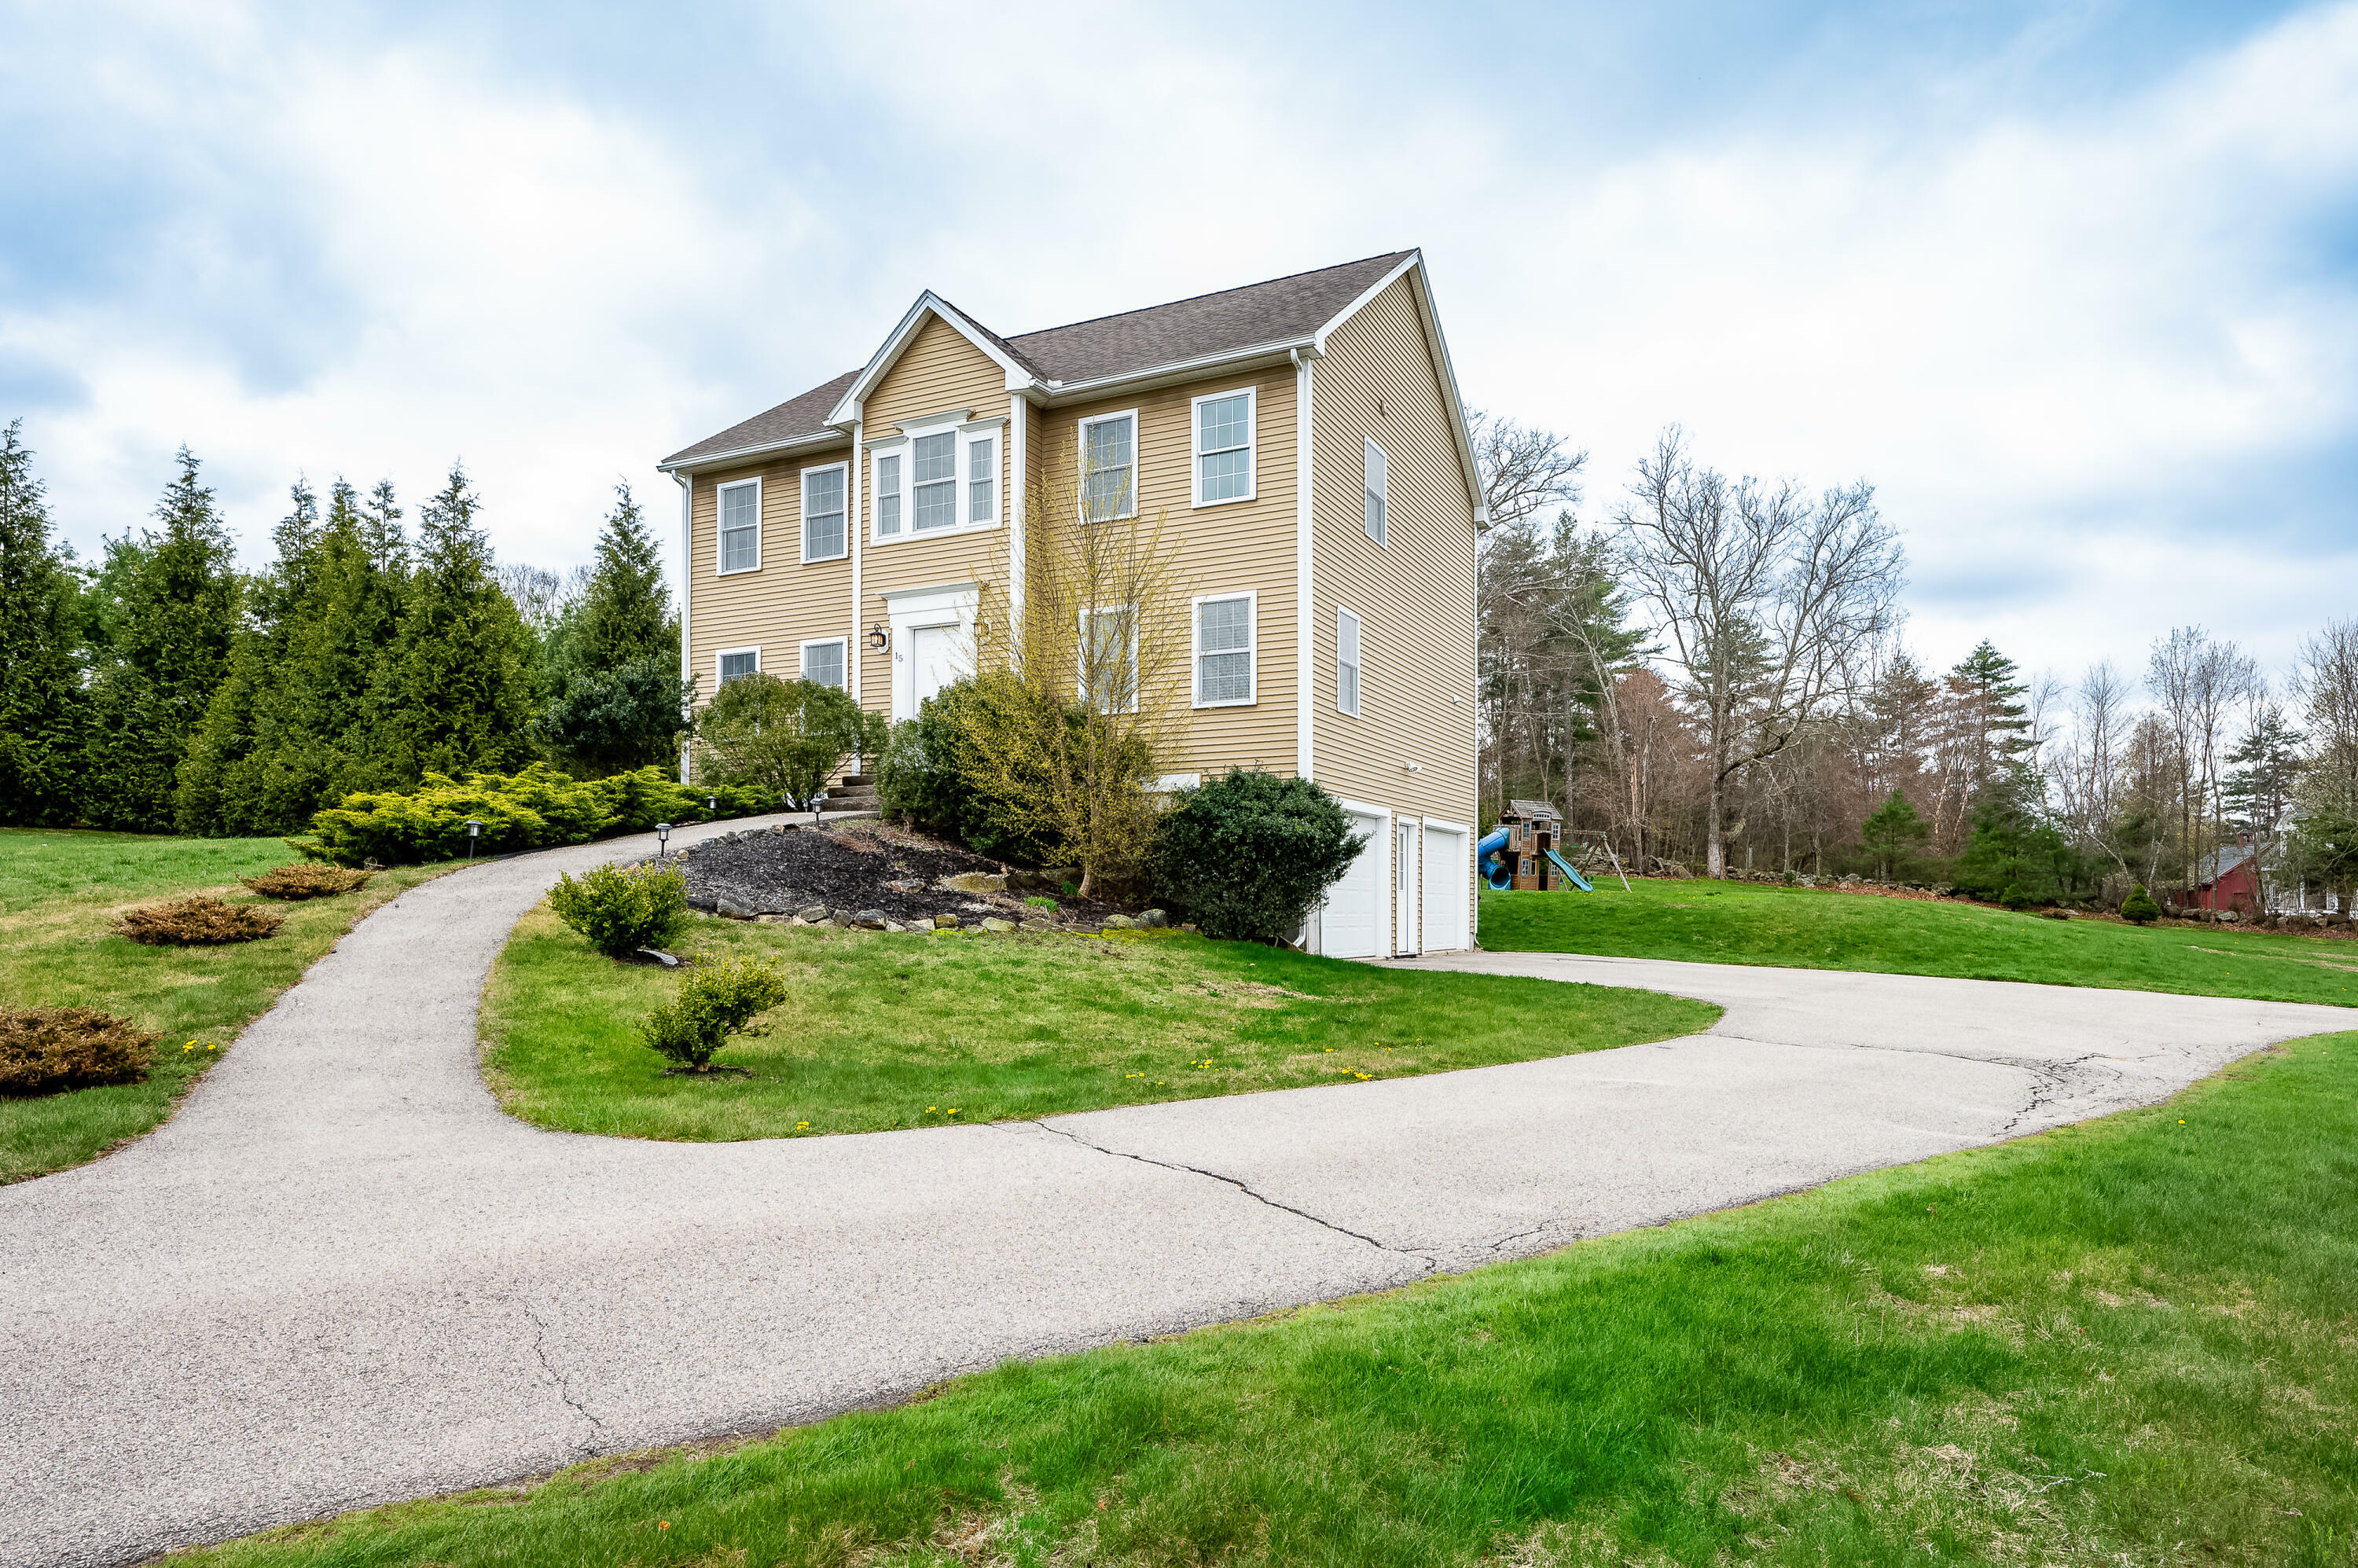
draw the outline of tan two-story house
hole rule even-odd
[[[1345,803],[1368,846],[1310,924],[1308,945],[1336,957],[1374,957],[1471,946],[1476,799],[1475,561],[1482,500],[1468,431],[1421,253],[1409,251],[1003,339],[929,291],[912,306],[865,364],[673,455],[660,465],[681,484],[687,562],[683,667],[705,693],[753,670],[827,682],[899,720],[971,665],[978,617],[997,601],[1022,614],[1028,493],[1043,493],[1053,453],[1084,470],[1086,487],[1161,516],[1175,579],[1189,584],[1191,692],[1174,786],[1239,766],[1314,778]]]

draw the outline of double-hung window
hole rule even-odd
[[[847,464],[837,464],[801,470],[801,487],[803,504],[803,557],[806,562],[840,558],[848,553],[846,514]]]
[[[815,684],[842,689],[845,686],[846,643],[843,638],[806,642],[801,644],[802,678]]]
[[[1251,499],[1255,492],[1255,391],[1247,390],[1196,398],[1193,402],[1195,465],[1194,504],[1199,506]]]
[[[1366,439],[1364,451],[1364,525],[1367,537],[1381,546],[1387,540],[1388,462],[1383,449],[1370,439]]]
[[[1130,411],[1080,421],[1083,481],[1082,509],[1085,522],[1117,520],[1136,514],[1136,411]]]
[[[957,432],[947,429],[939,433],[916,436],[911,445],[912,489],[911,519],[914,533],[955,526],[957,521]]]
[[[721,486],[718,492],[719,520],[719,549],[717,569],[721,574],[759,569],[760,558],[761,481],[756,479]]]
[[[720,651],[718,655],[717,684],[722,686],[757,673],[759,669],[759,648],[752,648]]]
[[[1195,707],[1251,705],[1255,700],[1255,595],[1245,594],[1198,599],[1195,602]]]
[[[973,524],[988,523],[994,519],[997,483],[996,440],[990,435],[969,438],[967,448],[968,468],[968,503],[967,522]]]
[[[1129,712],[1137,709],[1138,632],[1136,612],[1130,606],[1081,611],[1078,685],[1079,697],[1094,710],[1104,712]]]
[[[896,451],[876,457],[874,476],[876,531],[880,537],[895,537],[902,534],[903,500],[901,480],[903,455]]]
[[[1339,713],[1356,718],[1360,714],[1361,658],[1360,643],[1361,618],[1347,610],[1338,609],[1336,614],[1336,704]]]

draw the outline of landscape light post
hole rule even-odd
[[[667,822],[659,822],[654,826],[659,838],[659,859],[667,859],[667,839],[672,825]]]
[[[468,858],[471,860],[475,850],[476,841],[483,826],[480,819],[466,819],[469,844]]]

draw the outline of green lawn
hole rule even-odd
[[[1392,970],[1176,933],[1103,939],[1061,935],[952,933],[884,934],[698,920],[690,949],[771,956],[789,979],[790,1000],[763,1021],[768,1033],[735,1043],[717,1060],[750,1069],[752,1077],[664,1077],[664,1061],[641,1044],[633,1023],[673,989],[665,972],[601,958],[542,905],[523,921],[494,968],[481,1014],[488,1077],[511,1112],[549,1128],[603,1134],[706,1141],[819,1134],[1025,1118],[1120,1105],[1397,1076],[1584,1052],[1700,1032],[1717,1020],[1715,1006],[1641,991],[1478,976]]]
[[[1691,1563],[2350,1564],[2358,1518],[2358,1033],[2311,1039],[2255,1058],[2159,1107],[1382,1295],[962,1379],[910,1407],[844,1417],[753,1444],[587,1465],[542,1484],[387,1508],[191,1554],[222,1568],[709,1564],[1260,1564]]]
[[[201,891],[238,902],[256,902],[236,880],[296,859],[277,838],[200,839],[57,830],[0,830],[0,995],[10,1007],[90,1006],[124,1016],[166,1034],[146,1083],[95,1087],[29,1099],[0,1098],[0,1184],[87,1162],[122,1141],[148,1132],[236,1036],[366,911],[448,867],[380,872],[361,893],[279,906],[288,916],[277,935],[256,942],[217,947],[184,948],[139,946],[111,933],[113,916],[131,905]]]
[[[2058,921],[1954,901],[1917,901],[1747,883],[1641,879],[1628,892],[1601,883],[1595,892],[1486,892],[1481,896],[1479,941],[1491,951],[1542,951],[1983,979],[2358,1006],[2358,944],[2174,923],[2142,928],[2084,917]]]

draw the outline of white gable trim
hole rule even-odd
[[[942,320],[1002,369],[1011,390],[1032,385],[1038,378],[993,342],[960,313],[929,289],[920,296],[843,395],[827,420],[831,425],[842,424],[857,416],[859,407],[911,342],[929,315]]]
[[[1403,275],[1411,277],[1411,288],[1450,411],[1452,433],[1460,456],[1463,475],[1477,524],[1489,521],[1465,413],[1465,406],[1438,315],[1420,247],[1319,329],[1314,341],[1323,354],[1329,336]]]

